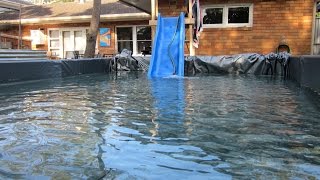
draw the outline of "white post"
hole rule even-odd
[[[157,4],[156,0],[151,0],[151,19],[152,21],[156,20]],[[156,30],[156,26],[152,25],[151,27],[152,33],[152,41],[153,41],[155,36]]]
[[[189,38],[190,42],[189,46],[190,56],[195,56],[195,49],[193,45],[193,25],[191,24],[189,24]],[[191,19],[193,15],[192,12],[193,14],[192,9],[192,0],[189,0],[189,9],[188,18]]]
[[[311,38],[312,36],[311,43],[311,47],[310,54],[313,55],[314,55],[314,51],[315,45],[314,46],[315,42],[315,38],[314,40],[315,37],[316,19],[317,4],[318,0],[317,0],[315,2],[314,0],[313,15],[312,19],[313,17],[312,24],[312,34]]]
[[[21,39],[22,35],[22,31],[21,28],[22,30],[21,25],[21,10],[22,12],[21,8],[22,10],[21,5],[20,3],[19,8],[19,34],[18,45],[18,49],[21,49],[22,47],[22,37]]]
[[[156,0],[151,0],[151,19],[154,20],[155,20],[156,12]]]

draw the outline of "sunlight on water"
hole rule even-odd
[[[293,83],[266,77],[242,76],[208,76],[176,78],[176,77],[148,79],[143,73],[123,73],[118,76],[97,74],[69,78],[12,84],[0,85],[0,179],[205,179],[320,179],[320,116],[319,105],[314,99],[319,97],[311,97]]]

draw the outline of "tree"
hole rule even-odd
[[[86,43],[86,47],[84,55],[84,58],[93,58],[95,54],[95,50],[96,42],[98,31],[100,20],[101,4],[101,0],[94,0],[93,2],[92,17],[91,19],[89,32],[87,34]]]

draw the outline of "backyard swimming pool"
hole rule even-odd
[[[319,103],[290,81],[262,76],[239,76],[233,75],[154,79],[149,81],[144,73],[123,73],[118,76],[102,74],[85,75],[66,78],[0,85],[0,179],[26,179],[31,178],[50,179],[88,179],[213,179],[295,179],[320,178],[320,118]]]

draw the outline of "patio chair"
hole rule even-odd
[[[74,59],[79,59],[84,57],[84,54],[80,54],[79,51],[73,51]]]

